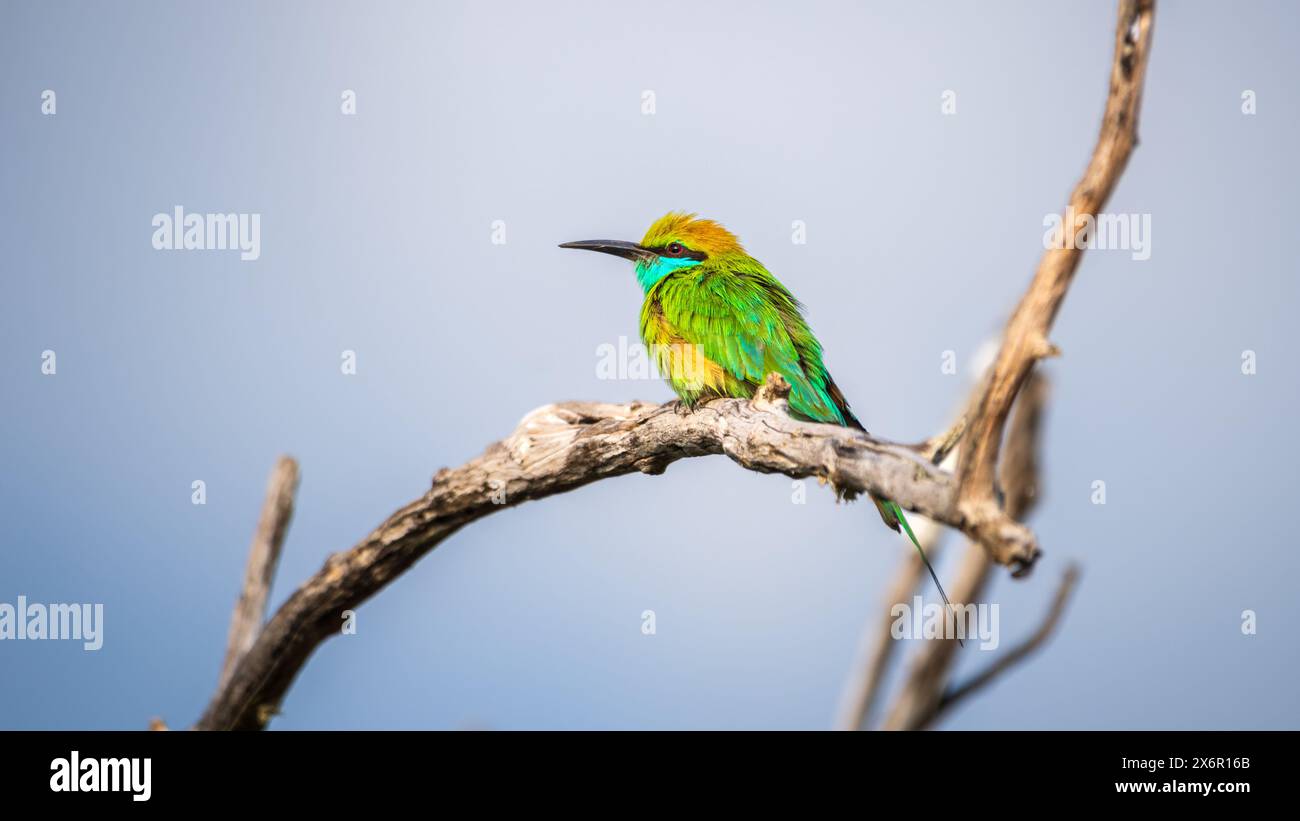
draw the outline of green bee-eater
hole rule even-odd
[[[865,430],[824,366],[821,346],[802,315],[802,306],[785,286],[743,248],[735,235],[717,222],[682,213],[669,213],[653,223],[640,243],[614,240],[592,240],[563,243],[560,247],[598,251],[632,260],[644,297],[640,320],[640,334],[672,388],[687,407],[714,397],[751,398],[770,372],[780,373],[790,385],[789,406],[795,416]],[[893,501],[872,497],[886,525],[898,532],[900,524],[920,554],[946,604],[947,596],[901,510]]]

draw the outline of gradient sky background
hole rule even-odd
[[[0,21],[0,599],[104,603],[105,647],[91,654],[73,642],[0,642],[0,728],[141,728],[155,715],[178,727],[197,719],[212,692],[268,472],[281,451],[298,456],[304,476],[272,603],[426,487],[436,468],[470,459],[535,407],[557,399],[669,399],[664,384],[596,379],[596,346],[635,336],[640,293],[625,262],[555,248],[561,240],[635,238],[663,211],[688,208],[723,221],[805,302],[835,377],[873,433],[911,442],[942,428],[967,385],[939,368],[950,349],[964,372],[980,343],[999,328],[1042,254],[1043,216],[1062,207],[1093,146],[1107,85],[1115,12],[1113,3],[887,3],[607,3],[2,3]],[[1003,650],[1036,627],[1067,560],[1081,561],[1085,576],[1059,633],[1045,651],[947,718],[951,728],[1296,728],[1300,565],[1290,513],[1297,440],[1296,267],[1300,14],[1293,3],[1164,2],[1158,10],[1138,148],[1108,210],[1152,214],[1152,258],[1136,263],[1127,251],[1089,251],[1056,326],[1042,503],[1033,519],[1047,554],[1029,580],[996,577]],[[676,463],[663,477],[629,476],[492,516],[455,536],[358,612],[358,633],[323,644],[290,693],[274,728],[814,728],[830,726],[865,618],[875,618],[905,547],[862,506],[844,507],[813,485],[805,505],[791,504],[791,482],[711,458]],[[153,251],[151,217],[179,204],[190,210],[261,213],[263,254]],[[959,670],[976,670],[993,657],[967,646]],[[357,351],[359,374],[340,375],[342,350]],[[341,90],[357,91],[357,116],[340,114]],[[57,376],[40,374],[42,350],[58,353]],[[641,635],[642,610],[656,610],[658,634]],[[1241,612],[1258,612],[1258,635],[1242,635]],[[45,88],[57,91],[57,115],[39,113]],[[193,480],[207,482],[207,506],[190,504]],[[957,115],[940,115],[943,90],[957,92]],[[791,244],[791,221],[807,222],[807,245]],[[1244,349],[1257,351],[1258,374],[1240,373]],[[508,244],[491,244],[492,220],[506,221]],[[1257,93],[1258,114],[1241,114],[1242,90]],[[1093,480],[1107,481],[1107,504],[1091,504]],[[641,114],[642,90],[656,92],[657,114]]]

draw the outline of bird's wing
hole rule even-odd
[[[764,270],[765,277],[759,278],[770,294],[798,356],[798,361],[812,390],[808,409],[802,412],[812,418],[824,421],[833,421],[865,432],[865,428],[851,410],[846,398],[829,373],[823,361],[821,344],[812,331],[803,315],[803,307],[781,283]]]
[[[663,279],[648,296],[642,319],[642,333],[648,344],[669,347],[669,352],[657,354],[662,369],[682,398],[688,398],[679,381],[688,376],[696,388],[694,395],[751,396],[769,372],[779,372],[791,385],[790,406],[796,413],[811,419],[842,424],[847,422],[830,392],[830,379],[821,365],[820,347],[800,315],[798,304],[774,278],[731,272],[685,272]],[[682,354],[672,354],[673,345],[682,345]]]

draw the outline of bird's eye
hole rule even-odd
[[[675,257],[681,256],[685,248],[680,243],[672,242],[666,248],[667,255]]]

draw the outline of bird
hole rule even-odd
[[[822,347],[804,316],[805,309],[786,286],[744,248],[736,235],[716,221],[685,212],[670,212],[652,223],[639,243],[619,240],[586,240],[561,243],[560,248],[586,250],[620,257],[635,263],[635,276],[645,295],[640,314],[640,335],[664,377],[687,410],[715,397],[751,398],[770,373],[779,373],[790,386],[788,406],[793,416],[814,422],[831,423],[866,432],[824,364]],[[953,607],[899,504],[870,494],[884,523],[898,533],[900,526],[915,547],[950,611]]]

